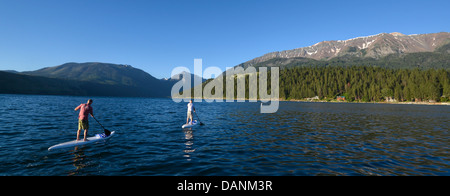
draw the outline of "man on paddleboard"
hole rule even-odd
[[[77,142],[79,139],[80,132],[83,128],[84,130],[84,140],[82,141],[87,141],[87,135],[89,127],[88,116],[89,113],[92,117],[94,117],[93,113],[93,109],[91,105],[93,101],[91,100],[93,99],[89,99],[86,104],[81,104],[74,109],[75,111],[80,110],[79,115],[78,127],[77,136]]]
[[[195,108],[192,102],[192,101],[191,99],[187,105],[188,108],[187,113],[187,120],[186,124],[190,124],[188,123],[189,121],[190,118],[190,123],[191,125],[193,120],[193,116],[192,112],[195,112]]]

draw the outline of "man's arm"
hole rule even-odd
[[[81,108],[81,104],[74,109],[76,111],[80,109]]]

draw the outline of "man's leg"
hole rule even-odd
[[[85,129],[84,134],[84,141],[87,141],[86,137],[87,138],[88,129]]]
[[[82,130],[78,129],[77,132],[77,142],[79,139],[80,131]]]

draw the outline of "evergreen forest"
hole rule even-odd
[[[345,96],[347,101],[377,102],[384,101],[388,98],[392,98],[398,101],[431,101],[444,102],[449,101],[450,93],[450,71],[443,69],[429,69],[425,70],[415,69],[394,69],[369,66],[351,66],[349,67],[297,67],[280,70],[280,98],[287,100],[294,99],[303,99],[317,96],[321,99],[336,99],[337,96]]]
[[[297,66],[288,68],[280,69],[279,86],[279,95],[281,100],[304,100],[315,97],[321,100],[334,101],[338,96],[344,97],[346,102],[384,102],[388,100],[398,102],[450,102],[450,70],[446,69],[396,69],[371,66]],[[246,98],[249,99],[249,75],[247,74],[245,80]],[[237,78],[235,75],[234,90],[235,99],[237,96]],[[223,96],[225,99],[226,93],[226,80],[223,78]],[[271,93],[270,79],[270,70],[268,73],[268,92]],[[213,80],[211,79],[203,83],[203,87]],[[211,94],[215,95],[215,88],[213,88]],[[193,96],[193,88],[191,92]]]

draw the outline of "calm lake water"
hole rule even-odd
[[[182,130],[181,125],[185,123],[187,103],[176,103],[169,99],[92,97],[95,117],[108,129],[116,131],[116,135],[107,142],[52,151],[47,150],[50,146],[76,138],[78,112],[72,111],[76,106],[87,101],[88,97],[21,95],[0,95],[0,175],[183,175],[368,175],[450,175],[449,139],[450,115],[450,106],[442,106],[369,104],[281,102],[279,110],[276,114],[259,114],[260,103],[195,103],[199,117],[207,125],[198,126],[191,130]],[[89,137],[102,132],[101,128],[91,117]]]

